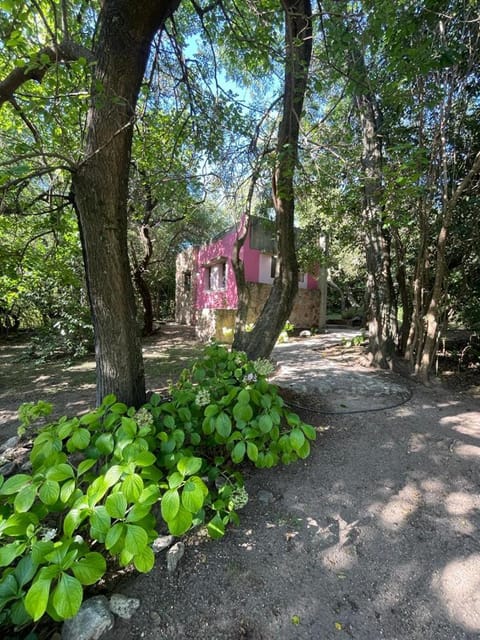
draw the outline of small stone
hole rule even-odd
[[[273,502],[274,500],[274,496],[271,492],[264,490],[260,490],[258,493],[258,499],[265,504],[269,504]]]
[[[19,437],[17,436],[13,436],[10,438],[1,445],[0,446],[0,452],[4,452],[8,449],[11,449],[16,447],[19,441]]]
[[[310,337],[311,337],[312,334],[311,331],[307,330],[304,330],[299,333],[299,337],[303,338]]]
[[[172,545],[174,541],[174,536],[170,535],[166,535],[164,536],[160,536],[155,539],[152,544],[152,549],[154,553],[158,553]]]
[[[4,476],[8,476],[12,474],[15,470],[16,464],[15,462],[4,462],[4,463],[0,465],[0,474]]]
[[[77,615],[74,617],[65,621],[62,628],[62,640],[99,640],[103,633],[113,628],[114,624],[114,617],[110,610],[108,601],[105,596],[95,596],[83,602]]]
[[[185,546],[183,542],[178,542],[171,547],[167,553],[167,569],[171,574],[176,570],[179,562],[182,557],[184,556]]]
[[[110,609],[113,613],[117,615],[123,619],[130,619],[134,613],[140,606],[140,600],[136,598],[130,598],[122,594],[114,593],[110,599]]]
[[[32,469],[32,463],[29,461],[27,461],[21,465],[20,470],[21,472],[26,473],[31,473]]]

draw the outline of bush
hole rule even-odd
[[[172,535],[181,536],[193,526],[205,523],[211,538],[222,537],[229,522],[238,522],[237,510],[248,500],[237,465],[248,459],[257,467],[270,467],[280,462],[289,463],[308,456],[316,431],[286,409],[276,387],[266,380],[273,366],[265,359],[250,363],[244,354],[213,345],[206,348],[203,357],[189,370],[184,371],[166,402],[156,395],[138,411],[117,401],[113,395],[106,397],[100,407],[80,417],[64,418],[43,428],[34,440],[30,455],[31,473],[21,473],[0,481],[0,567],[4,567],[0,580],[0,623],[19,627],[47,615],[56,621],[74,616],[81,605],[84,587],[95,583],[106,573],[108,557],[123,566],[132,565],[142,573],[153,568],[154,556],[151,546],[163,521]],[[30,404],[22,414],[29,423],[35,415],[43,416],[48,406],[44,403],[38,412]]]

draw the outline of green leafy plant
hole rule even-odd
[[[56,621],[72,617],[79,611],[85,587],[96,583],[106,572],[108,558],[121,566],[133,565],[138,571],[147,572],[154,566],[154,556],[151,545],[161,527],[167,527],[172,535],[181,536],[193,526],[205,524],[211,538],[221,538],[230,522],[238,523],[237,511],[247,504],[248,497],[238,465],[248,461],[259,467],[269,467],[307,457],[316,431],[287,409],[276,387],[267,381],[274,367],[268,360],[249,361],[244,355],[212,343],[192,368],[183,372],[166,401],[154,394],[149,403],[137,411],[116,400],[114,395],[107,396],[98,408],[80,417],[63,418],[43,428],[35,438],[30,454],[31,472],[0,479],[0,616],[0,624],[19,626],[41,619],[46,613]],[[30,404],[21,408],[22,423],[25,428],[52,410],[48,403]]]

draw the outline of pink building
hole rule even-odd
[[[177,256],[176,267],[176,322],[195,326],[197,334],[201,339],[227,340],[232,335],[238,299],[236,283],[231,258],[239,229],[235,226],[227,230],[204,246],[190,247]],[[245,270],[245,277],[251,293],[251,307],[249,311],[249,322],[254,323],[266,300],[275,275],[275,244],[273,223],[268,219],[251,217],[248,232],[241,254]],[[319,268],[320,278],[310,274],[300,274],[299,289],[290,318],[296,328],[322,328],[325,324],[325,274]]]

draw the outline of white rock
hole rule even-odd
[[[103,633],[113,628],[114,622],[114,617],[110,610],[108,601],[105,596],[95,596],[83,602],[79,611],[76,616],[64,622],[62,629],[62,640],[99,640]]]
[[[171,535],[164,536],[160,536],[155,539],[152,544],[152,549],[154,553],[158,553],[165,549],[169,547],[173,544],[175,538]]]
[[[130,598],[122,594],[114,593],[110,599],[110,610],[115,614],[124,619],[130,619],[134,613],[140,606],[140,600],[136,598]]]
[[[183,542],[178,542],[171,547],[167,553],[167,568],[170,573],[174,572],[176,569],[180,560],[184,556],[185,547]]]

